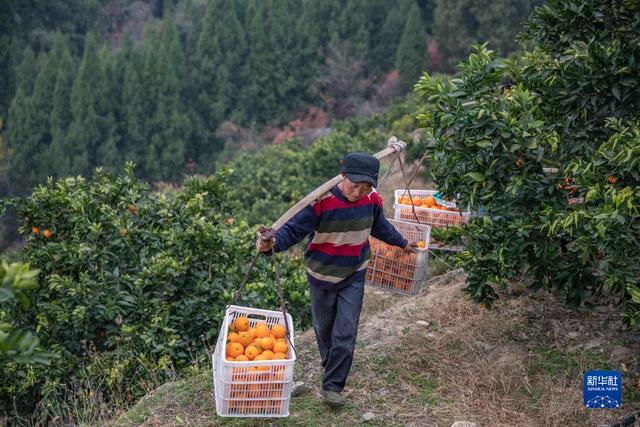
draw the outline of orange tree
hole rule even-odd
[[[15,306],[7,315],[18,328],[36,331],[43,347],[57,354],[48,367],[5,363],[0,374],[0,409],[6,412],[31,413],[37,403],[40,423],[47,417],[65,416],[59,408],[71,407],[70,401],[81,398],[83,393],[92,393],[93,399],[101,397],[110,409],[143,394],[172,375],[206,359],[206,347],[214,343],[224,308],[230,303],[253,254],[255,234],[244,221],[234,220],[229,205],[226,171],[207,178],[189,178],[179,191],[160,194],[149,192],[145,183],[135,178],[132,166],[128,165],[124,175],[113,176],[98,170],[91,182],[79,177],[48,182],[34,190],[30,197],[8,200],[21,222],[20,232],[30,235],[20,257],[39,270],[40,288],[22,291],[34,302],[30,307]],[[282,263],[283,284],[292,315],[300,322],[309,322],[308,295],[301,262]],[[272,309],[279,305],[268,260],[261,259],[246,289],[242,305]]]
[[[468,251],[462,254],[463,265],[468,273],[468,293],[477,301],[489,305],[497,298],[496,287],[506,287],[510,280],[524,276],[530,278],[531,287],[552,289],[570,304],[578,304],[602,295],[614,296],[629,323],[640,325],[640,225],[638,208],[640,204],[640,121],[640,7],[637,2],[621,0],[568,2],[552,0],[537,8],[520,36],[524,52],[520,60],[500,60],[484,46],[476,46],[473,54],[458,66],[459,75],[452,79],[423,76],[416,86],[425,104],[418,118],[431,135],[432,173],[435,182],[443,192],[480,213],[467,228]],[[558,172],[552,173],[544,168],[557,168]]]

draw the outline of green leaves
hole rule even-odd
[[[47,370],[35,367],[32,380],[20,375],[18,366],[4,364],[0,379],[0,402],[11,402],[14,395],[25,411],[37,403],[48,409],[42,416],[56,417],[56,408],[64,407],[73,396],[47,393],[48,383],[67,384],[72,376],[82,384],[95,384],[96,390],[115,400],[127,393],[137,397],[148,391],[144,385],[168,379],[172,370],[181,371],[190,367],[194,358],[204,362],[207,348],[214,342],[222,312],[237,288],[254,251],[255,232],[232,211],[226,171],[209,177],[187,179],[181,189],[155,193],[148,192],[146,184],[135,177],[130,164],[124,175],[112,175],[103,171],[97,172],[92,182],[82,179],[50,180],[27,197],[10,200],[9,205],[17,212],[21,231],[28,235],[20,257],[39,270],[30,270],[24,265],[3,265],[0,293],[2,336],[22,353],[33,355],[36,362],[39,347],[52,349],[65,356],[52,360]],[[302,260],[298,259],[281,268],[281,277],[296,322],[307,323],[310,317]],[[260,260],[250,279],[268,284],[246,295],[238,302],[254,307],[272,309],[280,305],[267,260]],[[9,305],[4,316],[5,304],[9,297],[16,301],[28,296],[33,303],[29,306]],[[38,343],[34,335],[7,332],[5,319],[10,319],[16,330],[37,331]],[[43,236],[43,229],[53,229],[52,237]],[[37,277],[43,286],[34,288]],[[38,234],[33,233],[32,226],[40,229]],[[146,369],[139,369],[142,359]]]
[[[469,177],[472,179],[472,180],[478,183],[481,183],[485,181],[485,179],[484,175],[478,172],[471,172],[465,175]]]
[[[640,48],[626,38],[640,31],[637,13],[619,3],[608,1],[603,2],[550,0],[533,14],[522,39],[537,47],[532,50],[525,49],[521,60],[500,60],[485,46],[476,46],[467,60],[458,65],[459,75],[448,81],[441,77],[422,78],[417,86],[426,110],[420,117],[420,123],[438,142],[432,150],[431,174],[440,191],[487,216],[472,222],[467,234],[469,253],[462,261],[469,275],[468,293],[477,301],[490,301],[496,297],[492,288],[525,273],[534,280],[534,287],[552,288],[569,303],[577,305],[604,289],[615,295],[627,320],[634,325],[640,324],[640,309],[628,283],[638,280],[640,269],[638,216],[640,203],[640,106],[631,100],[629,88],[640,86],[640,62]],[[543,172],[550,166],[560,170],[557,174]],[[511,88],[502,87],[502,82],[510,79]]]

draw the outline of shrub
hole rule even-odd
[[[224,308],[231,302],[254,251],[255,233],[242,221],[234,220],[230,206],[225,171],[208,178],[188,178],[181,190],[159,194],[150,193],[145,183],[135,178],[132,166],[128,165],[124,175],[113,176],[98,170],[91,183],[82,177],[50,181],[35,189],[30,197],[9,201],[21,222],[20,232],[30,235],[21,257],[40,271],[39,280],[42,286],[28,294],[34,303],[29,309],[17,308],[9,314],[18,324],[31,327],[38,332],[43,346],[59,354],[49,367],[5,365],[0,378],[0,392],[3,409],[9,412],[15,396],[18,412],[31,412],[37,403],[41,422],[48,417],[62,415],[59,408],[72,407],[74,383],[84,394],[89,390],[115,407],[144,394],[159,383],[207,358],[206,350],[215,340]],[[309,322],[308,295],[300,261],[283,267],[283,284],[295,317],[301,323]],[[260,259],[241,304],[273,309],[278,301],[266,259]]]
[[[496,298],[495,285],[506,287],[510,280],[525,275],[532,278],[532,288],[544,287],[554,290],[570,304],[576,305],[600,295],[615,296],[629,324],[640,325],[640,265],[638,208],[640,197],[638,158],[640,143],[639,123],[640,49],[636,41],[640,32],[639,7],[632,2],[583,0],[574,3],[552,0],[535,12],[521,38],[536,48],[524,52],[522,61],[500,60],[484,46],[477,46],[467,61],[459,65],[459,77],[449,80],[424,76],[415,87],[423,98],[425,112],[418,117],[434,139],[432,173],[437,186],[448,196],[457,196],[461,203],[487,214],[472,221],[468,229],[469,250],[462,255],[469,277],[467,291],[475,300],[489,305]],[[558,167],[559,174],[546,173],[544,167]],[[513,87],[503,84],[507,79],[513,82]]]

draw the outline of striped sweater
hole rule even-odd
[[[305,254],[307,275],[310,284],[330,289],[339,289],[364,277],[370,254],[370,249],[368,239],[370,235],[391,245],[403,247],[408,243],[393,226],[384,217],[381,197],[375,191],[356,202],[349,202],[336,185],[330,192],[307,207],[278,230],[276,234],[275,252],[281,252],[303,240],[306,236],[311,235]]]

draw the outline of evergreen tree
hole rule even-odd
[[[234,110],[239,90],[243,83],[244,76],[243,63],[246,53],[246,44],[243,33],[238,20],[235,0],[213,0],[208,5],[202,31],[199,38],[196,56],[197,66],[197,80],[200,90],[197,101],[198,105],[198,112],[201,117],[205,127],[204,138],[195,151],[200,154],[198,162],[204,166],[212,163],[214,154],[222,148],[221,142],[214,139],[214,132],[220,122],[227,117],[229,112]]]
[[[411,88],[417,81],[421,74],[426,69],[426,36],[423,28],[420,10],[413,1],[409,9],[409,13],[399,45],[396,54],[396,67],[400,74],[400,79],[405,88]]]
[[[16,88],[22,88],[24,95],[29,97],[32,95],[34,83],[37,75],[36,59],[33,50],[28,46],[22,51],[20,63],[15,72],[16,78]]]
[[[19,85],[15,96],[9,110],[7,129],[8,146],[12,154],[10,172],[9,171],[11,191],[19,194],[26,191],[36,184],[38,179],[36,167],[38,166],[35,160],[37,156],[38,144],[37,137],[30,131],[34,124],[34,114],[33,105],[30,97],[26,95],[26,91],[24,85]]]
[[[96,39],[94,33],[88,33],[85,39],[83,56],[79,71],[74,83],[71,96],[71,106],[73,118],[67,134],[71,151],[69,155],[70,159],[70,166],[69,173],[75,175],[79,174],[88,175],[91,169],[95,164],[97,148],[101,145],[103,137],[101,133],[100,118],[97,111],[98,103],[96,90],[102,86],[102,70],[99,63]]]
[[[9,107],[13,95],[15,79],[13,65],[14,35],[16,25],[15,20],[15,4],[16,0],[6,0],[0,8],[0,70],[3,70],[0,74],[0,116],[4,116]]]
[[[498,0],[494,1],[486,0],[437,0],[436,6],[433,13],[434,37],[437,41],[444,60],[445,70],[453,71],[456,63],[467,57],[473,44],[489,41],[489,48],[499,48],[502,55],[506,55],[518,49],[515,39],[521,25],[533,7],[541,2],[537,0]]]
[[[36,185],[40,177],[39,161],[41,157],[38,145],[42,130],[37,123],[37,117],[32,98],[37,72],[36,59],[32,50],[28,46],[22,53],[22,59],[16,70],[17,84],[17,91],[9,109],[7,124],[7,146],[12,154],[9,176],[11,186],[10,190],[17,193],[21,193]]]
[[[367,59],[369,54],[370,25],[369,18],[372,3],[368,0],[350,0],[345,2],[336,20],[331,23],[330,28],[331,35],[334,39],[332,40],[334,45],[338,45],[347,41],[351,48],[352,53],[355,59],[362,61]]]
[[[67,45],[65,45],[58,60],[58,66],[52,102],[52,110],[50,119],[52,140],[48,152],[50,167],[50,174],[56,177],[62,177],[71,173],[71,164],[69,154],[72,150],[67,139],[67,130],[72,120],[71,103],[71,95],[74,79],[75,64],[70,51]]]
[[[275,108],[269,116],[264,118],[265,121],[271,119],[281,120],[287,117],[287,113],[294,109],[297,94],[295,60],[294,56],[295,42],[295,26],[286,0],[268,0],[265,6],[265,25],[269,30],[267,31],[268,49],[269,55],[276,60],[270,59],[271,65],[271,80],[270,89],[275,96],[276,100]]]
[[[132,161],[140,166],[144,161],[144,150],[147,134],[145,121],[147,116],[146,114],[144,101],[142,95],[144,91],[141,79],[141,70],[143,62],[141,52],[136,49],[131,51],[130,59],[126,66],[122,94],[124,126],[124,130],[123,144],[121,148],[124,161]]]
[[[385,72],[390,70],[396,66],[396,54],[405,26],[410,5],[413,0],[398,0],[388,12],[383,25],[380,31],[379,43],[375,44],[373,54],[374,59],[379,65],[379,70]]]
[[[273,62],[270,52],[270,47],[265,26],[265,3],[260,0],[250,0],[247,16],[250,20],[246,28],[250,29],[247,37],[249,46],[248,65],[248,82],[242,93],[242,102],[247,108],[247,112],[257,123],[264,123],[270,115],[270,112],[276,108],[277,100],[275,88],[272,83],[273,67]]]
[[[53,124],[50,120],[53,107],[54,92],[58,73],[59,62],[67,45],[64,36],[60,33],[56,33],[53,49],[46,55],[42,55],[43,57],[34,85],[32,100],[33,106],[33,116],[32,127],[29,129],[36,141],[37,151],[33,153],[37,182],[42,182],[47,176],[52,174],[51,162],[49,158],[49,151],[52,138],[51,128]]]
[[[182,86],[178,77],[182,70],[181,64],[182,58],[179,51],[179,42],[176,29],[171,17],[166,15],[163,31],[163,35],[156,60],[153,64],[156,68],[157,74],[152,77],[160,85],[155,93],[155,110],[149,122],[151,131],[146,152],[146,168],[149,179],[156,180],[168,179],[174,181],[178,179],[184,162],[185,145],[184,136],[188,127],[188,121],[183,109],[181,99]]]

